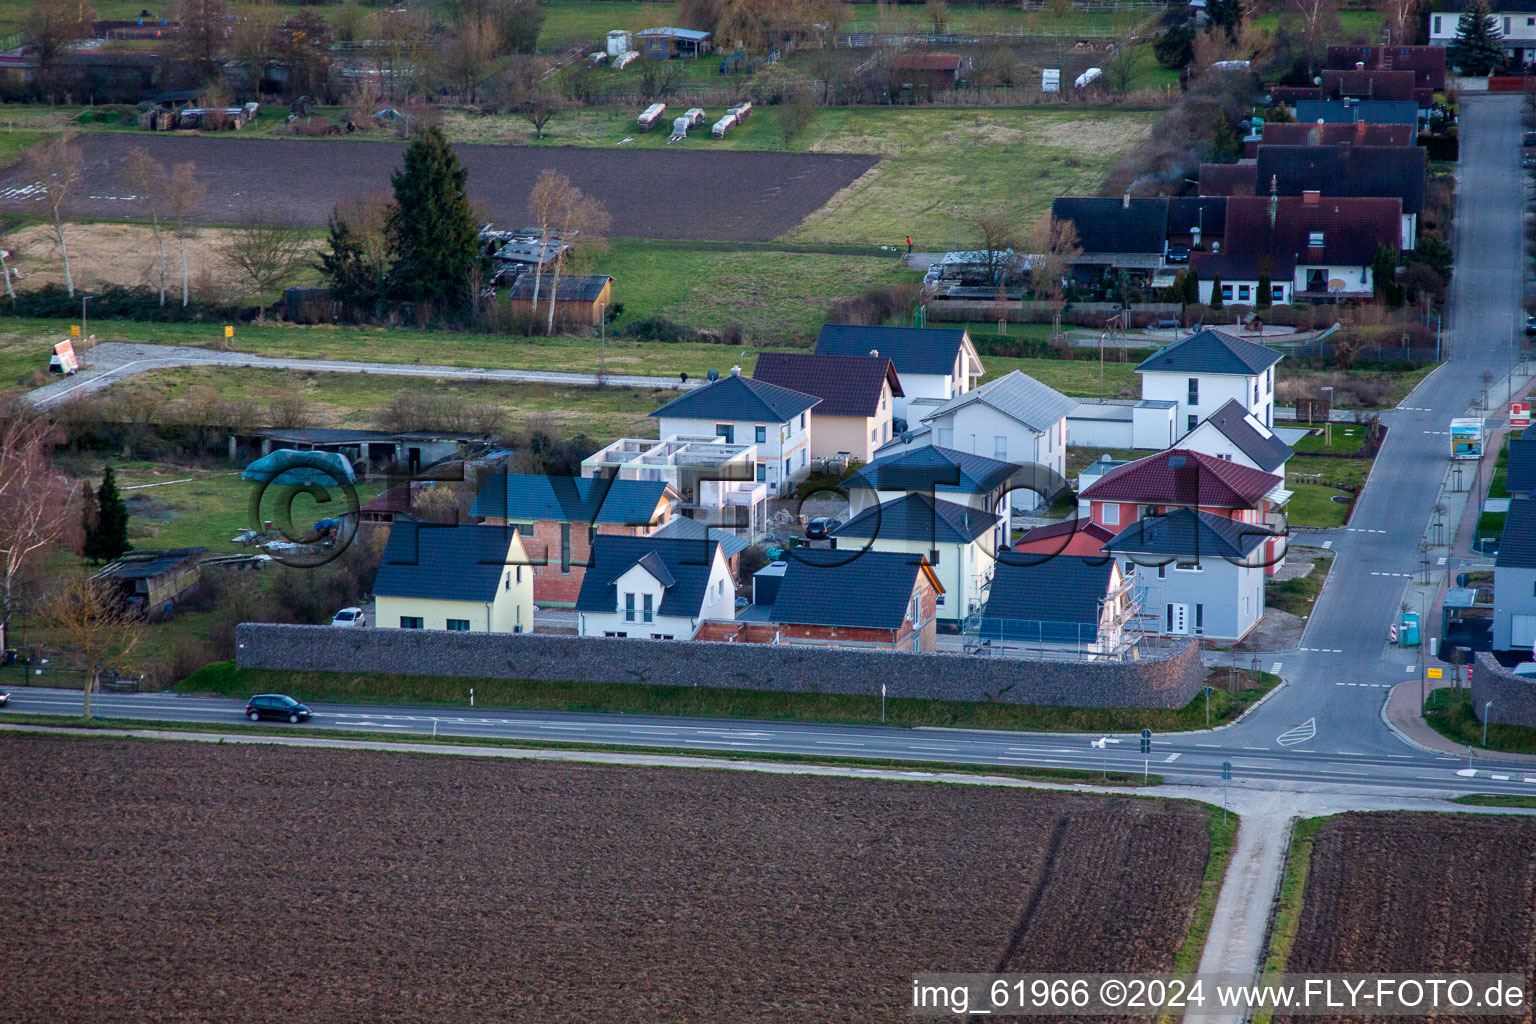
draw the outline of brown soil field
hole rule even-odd
[[[468,174],[468,193],[501,225],[525,223],[528,194],[537,175],[547,167],[566,173],[581,190],[604,201],[612,218],[611,234],[616,237],[767,241],[787,232],[875,163],[876,156],[732,151],[686,151],[461,145],[455,148]],[[235,223],[255,217],[279,217],[310,225],[324,225],[335,204],[346,198],[390,191],[390,174],[400,167],[405,144],[381,141],[244,139],[230,136],[197,137],[144,133],[99,133],[82,136],[78,142],[85,156],[85,180],[75,213],[83,217],[137,219],[143,215],[122,180],[123,156],[138,146],[168,165],[192,160],[209,192],[198,218],[207,223]],[[0,210],[38,215],[39,207],[23,164],[0,173]]]
[[[906,1020],[912,972],[934,970],[1167,970],[1185,937],[1208,854],[1207,811],[1194,804],[994,788],[249,746],[8,735],[0,738],[7,824],[0,831],[0,955],[6,971],[0,1021],[237,1021],[800,1022]]]
[[[1355,813],[1327,820],[1315,838],[1300,921],[1286,970],[1293,972],[1367,973],[1382,972],[1510,972],[1536,976],[1536,817],[1394,813]],[[1443,1015],[1436,1022],[1489,1021],[1490,1017]],[[1355,1018],[1278,1017],[1274,1020],[1318,1021]],[[1424,1019],[1371,1017],[1372,1022]],[[1504,1021],[1531,1020],[1527,1016],[1496,1018]]]

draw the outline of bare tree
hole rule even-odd
[[[366,52],[372,60],[383,94],[396,102],[409,91],[430,51],[430,29],[421,15],[403,5],[383,9],[373,16],[369,33],[371,44]]]
[[[141,627],[109,588],[95,583],[82,572],[61,582],[43,606],[43,616],[61,643],[60,655],[64,661],[79,669],[83,676],[83,717],[91,717],[91,696],[103,672],[110,668],[120,667],[136,648],[141,637]]]
[[[642,98],[648,102],[664,98],[675,91],[684,74],[683,61],[651,58],[643,53],[635,63],[639,66],[639,85]]]
[[[1122,97],[1129,93],[1148,61],[1149,52],[1147,47],[1138,46],[1128,37],[1122,39],[1116,44],[1114,53],[1105,60],[1102,65],[1106,86]]]
[[[809,127],[816,117],[818,105],[808,86],[801,86],[792,89],[788,101],[779,105],[780,128],[785,149],[789,149],[795,140]]]
[[[255,298],[258,304],[258,315],[264,310],[266,296],[288,284],[307,266],[311,253],[311,246],[304,230],[295,224],[263,219],[249,221],[234,230],[224,242],[220,256],[225,269],[248,287],[247,294]]]
[[[227,41],[227,48],[231,63],[243,69],[249,86],[241,92],[248,96],[260,96],[262,82],[275,61],[276,38],[277,26],[255,14],[240,18],[233,27]]]
[[[971,217],[971,226],[981,238],[982,249],[992,281],[1001,284],[1011,271],[1016,270],[1020,241],[1017,226],[1012,219],[1002,214],[993,212],[984,212]]]
[[[1391,42],[1396,45],[1402,45],[1411,42],[1414,34],[1409,28],[1416,18],[1421,0],[1380,0],[1378,7],[1384,21],[1391,30]]]
[[[949,6],[946,0],[928,0],[925,5],[924,16],[928,22],[934,34],[941,34],[945,32],[948,24],[949,12]]]
[[[1077,232],[1073,221],[1054,218],[1048,214],[1041,217],[1033,227],[1026,242],[1030,264],[1032,288],[1036,300],[1057,301],[1062,297],[1064,280],[1082,253]]]
[[[527,94],[518,103],[516,108],[518,112],[535,130],[535,139],[543,139],[546,126],[560,114],[569,108],[570,104],[565,98],[547,89],[538,89]]]
[[[40,69],[46,70],[52,66],[63,51],[72,44],[89,36],[96,13],[91,5],[80,0],[35,0],[22,21],[21,33],[36,50]]]
[[[489,18],[473,18],[462,23],[439,48],[439,73],[466,102],[475,102],[479,87],[489,75],[498,54],[500,35],[498,28]]]
[[[553,272],[546,331],[551,336],[554,332],[560,274],[579,245],[589,251],[602,245],[602,236],[612,221],[601,201],[586,196],[564,175],[547,168],[540,175],[530,196],[529,207],[538,227],[545,252],[556,249],[549,261]],[[543,263],[536,269],[533,312],[537,314],[537,302],[542,281]]]
[[[1286,0],[1286,11],[1296,17],[1300,30],[1300,36],[1305,49],[1310,71],[1320,66],[1324,46],[1328,38],[1336,37],[1339,27],[1338,13],[1339,7],[1338,0]]]
[[[207,189],[196,177],[196,168],[194,162],[188,161],[176,164],[171,173],[165,200],[165,210],[176,237],[181,270],[182,290],[182,304],[185,308],[189,303],[190,279],[185,242],[197,230],[192,218],[206,197]]]
[[[83,157],[79,148],[75,146],[73,133],[66,132],[50,140],[39,144],[27,152],[26,165],[44,199],[52,225],[58,250],[61,257],[68,295],[72,298],[75,294],[64,230],[64,225],[72,209],[76,191],[83,178]]]
[[[142,147],[134,147],[124,157],[124,179],[129,189],[143,210],[149,217],[158,251],[158,277],[160,305],[165,307],[167,292],[167,259],[163,219],[170,186],[170,176],[163,164],[156,160]]]
[[[230,36],[233,23],[229,10],[221,0],[178,0],[173,7],[172,20],[178,25],[176,50],[184,58],[195,61],[205,76],[211,76],[218,68],[217,60]]]
[[[52,465],[51,456],[56,428],[46,420],[13,408],[4,412],[0,425],[0,644],[8,640],[10,623],[15,610],[17,583],[30,562],[68,534],[73,518],[71,510],[71,489],[65,477]]]

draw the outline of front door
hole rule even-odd
[[[1173,635],[1186,635],[1188,631],[1188,605],[1181,603],[1171,603],[1166,606],[1166,632]]]

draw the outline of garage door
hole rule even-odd
[[[1517,614],[1512,616],[1512,630],[1511,643],[1513,649],[1530,649],[1536,642],[1536,615],[1524,614]]]

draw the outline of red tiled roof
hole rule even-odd
[[[1226,281],[1256,280],[1266,269],[1273,279],[1290,279],[1298,263],[1350,267],[1371,265],[1379,245],[1400,246],[1402,202],[1394,198],[1338,198],[1322,196],[1311,202],[1303,196],[1275,198],[1275,218],[1270,224],[1270,197],[1233,197],[1228,200],[1225,241],[1219,253],[1192,253],[1191,262],[1205,280],[1218,273]],[[1308,246],[1313,232],[1323,233],[1322,247]]]
[[[1012,545],[1013,550],[1026,553],[1084,555],[1098,555],[1104,544],[1114,537],[1114,532],[1085,518],[1064,520],[1058,523],[1032,529]]]
[[[1358,63],[1363,63],[1368,69],[1408,71],[1414,72],[1418,87],[1442,90],[1446,84],[1446,47],[1429,45],[1394,46],[1358,45],[1328,45],[1324,65],[1328,69],[1350,70]]]
[[[1413,146],[1412,127],[1407,125],[1360,123],[1346,124],[1328,124],[1280,123],[1267,123],[1264,127],[1261,140],[1265,145],[1321,145],[1326,146],[1344,144],[1371,146]]]
[[[1203,164],[1200,166],[1198,191],[1201,196],[1254,196],[1256,187],[1256,168],[1254,164]]]
[[[1262,498],[1282,482],[1280,477],[1191,450],[1174,448],[1110,471],[1083,491],[1081,497],[1096,501],[1122,501],[1146,504],[1249,509],[1258,508]]]
[[[903,396],[903,392],[891,360],[883,356],[854,355],[848,356],[769,352],[760,354],[753,372],[754,379],[820,398],[822,403],[813,409],[813,416],[873,416],[878,414],[882,383],[889,381],[893,396]]]
[[[1413,71],[1361,70],[1324,70],[1321,77],[1320,99],[1356,98],[1361,99],[1411,101],[1416,100],[1416,88],[1415,77]]]

